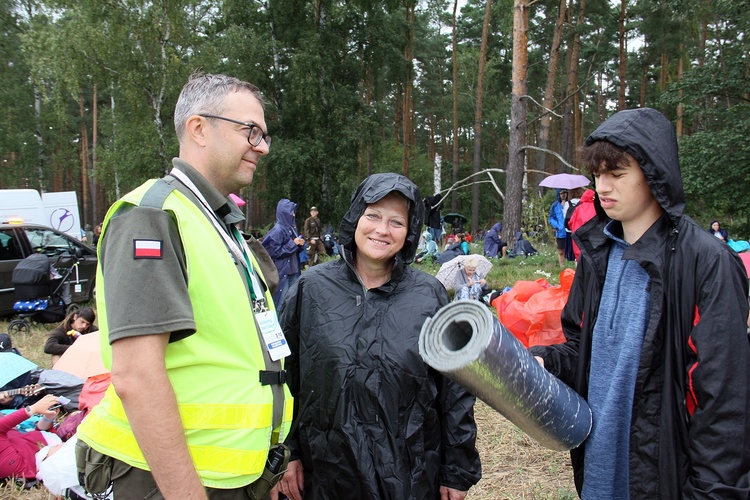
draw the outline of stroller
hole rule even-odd
[[[7,333],[30,333],[30,325],[27,318],[43,323],[52,323],[62,321],[68,313],[76,309],[77,305],[71,303],[69,287],[69,278],[76,268],[82,255],[80,249],[76,249],[75,255],[61,254],[57,259],[54,265],[50,266],[50,259],[46,255],[37,253],[30,255],[18,263],[12,274],[12,279],[17,300],[14,304],[14,309],[18,314],[18,318],[10,322]],[[73,259],[68,268],[58,267],[64,258]]]

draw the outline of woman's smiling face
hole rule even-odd
[[[357,249],[357,258],[375,262],[387,262],[393,260],[395,256],[404,246],[408,232],[409,205],[407,200],[401,195],[397,193],[391,193],[375,203],[368,205],[359,220],[355,232],[355,241]]]

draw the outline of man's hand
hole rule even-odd
[[[271,490],[270,495],[271,500],[277,500],[279,491],[292,500],[302,500],[304,489],[304,472],[302,464],[300,460],[295,460],[288,463],[287,470],[275,487]]]
[[[159,489],[166,498],[195,499],[205,500],[207,496],[188,450],[186,439],[175,395],[165,367],[165,355],[169,333],[157,335],[147,335],[122,338],[112,343],[112,384],[121,400],[131,427]]]
[[[447,486],[440,486],[440,500],[462,500],[466,497],[467,493],[466,491],[462,491],[446,487]]]
[[[538,356],[535,356],[535,358],[539,364],[543,367],[545,367],[545,363],[543,358]]]

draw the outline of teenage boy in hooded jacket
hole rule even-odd
[[[652,109],[645,108],[618,112],[595,130],[579,153],[595,179],[597,215],[574,234],[581,256],[570,296],[561,316],[566,343],[530,349],[549,370],[585,397],[593,411],[593,429],[588,439],[571,453],[577,488],[583,499],[608,499],[749,498],[750,492],[750,350],[745,323],[748,312],[748,281],[737,255],[684,214],[685,207],[674,128],[663,115]]]

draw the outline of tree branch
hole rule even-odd
[[[528,95],[524,95],[520,97],[523,99],[527,99],[531,101],[537,105],[539,107],[545,110],[547,112],[544,114],[552,114],[558,117],[558,118],[562,118],[562,115],[554,112],[554,110],[545,107],[530,96]]]
[[[527,149],[538,151],[550,154],[554,156],[559,159],[562,163],[570,168],[575,171],[580,172],[581,170],[567,162],[561,155],[554,151],[547,149],[541,148],[534,146],[527,145],[520,148],[520,151]],[[549,174],[546,171],[545,174]]]

